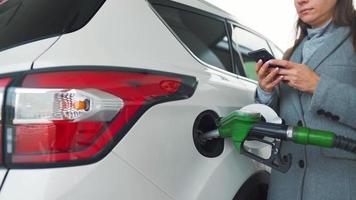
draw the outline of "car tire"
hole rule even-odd
[[[265,200],[267,199],[268,187],[269,183],[270,175],[267,171],[259,171],[250,177],[242,186],[235,195],[233,199],[234,200]]]

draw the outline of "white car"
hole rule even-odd
[[[230,140],[217,139],[205,142],[198,135],[216,128],[216,120],[232,111],[254,102],[255,81],[253,71],[254,62],[246,55],[248,51],[264,48],[269,50],[275,57],[280,57],[281,51],[267,39],[239,23],[230,15],[206,2],[198,0],[75,0],[1,0],[0,5],[0,75],[2,137],[0,178],[1,182],[0,200],[43,200],[149,199],[156,200],[177,199],[182,200],[199,199],[204,200],[215,199],[265,199],[269,175],[264,167],[236,152]],[[257,146],[250,149],[256,151],[262,150]]]

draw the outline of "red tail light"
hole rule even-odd
[[[146,110],[157,103],[188,98],[193,94],[196,84],[195,78],[175,74],[145,71],[118,71],[111,68],[107,71],[102,70],[106,68],[100,68],[100,71],[89,70],[33,72],[26,75],[8,88],[6,102],[5,139],[3,143],[5,148],[5,164],[11,167],[36,166],[40,167],[74,165],[92,163],[104,157],[125,135],[133,125]],[[3,79],[4,87],[11,80]]]
[[[2,133],[3,127],[2,128],[3,121],[3,116],[4,116],[2,111],[5,93],[5,90],[6,88],[10,83],[12,79],[10,78],[2,78],[4,79],[0,79],[0,144],[3,144],[2,137],[3,139],[3,131]],[[2,147],[0,147],[0,164],[3,164],[3,154]]]

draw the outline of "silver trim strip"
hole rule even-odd
[[[294,130],[292,129],[295,127],[291,126],[288,126],[287,131],[287,140],[292,140],[293,138],[293,134]]]

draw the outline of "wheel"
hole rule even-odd
[[[260,171],[251,176],[242,186],[235,195],[233,199],[234,200],[266,200],[267,198],[270,175],[268,172],[264,171]]]

